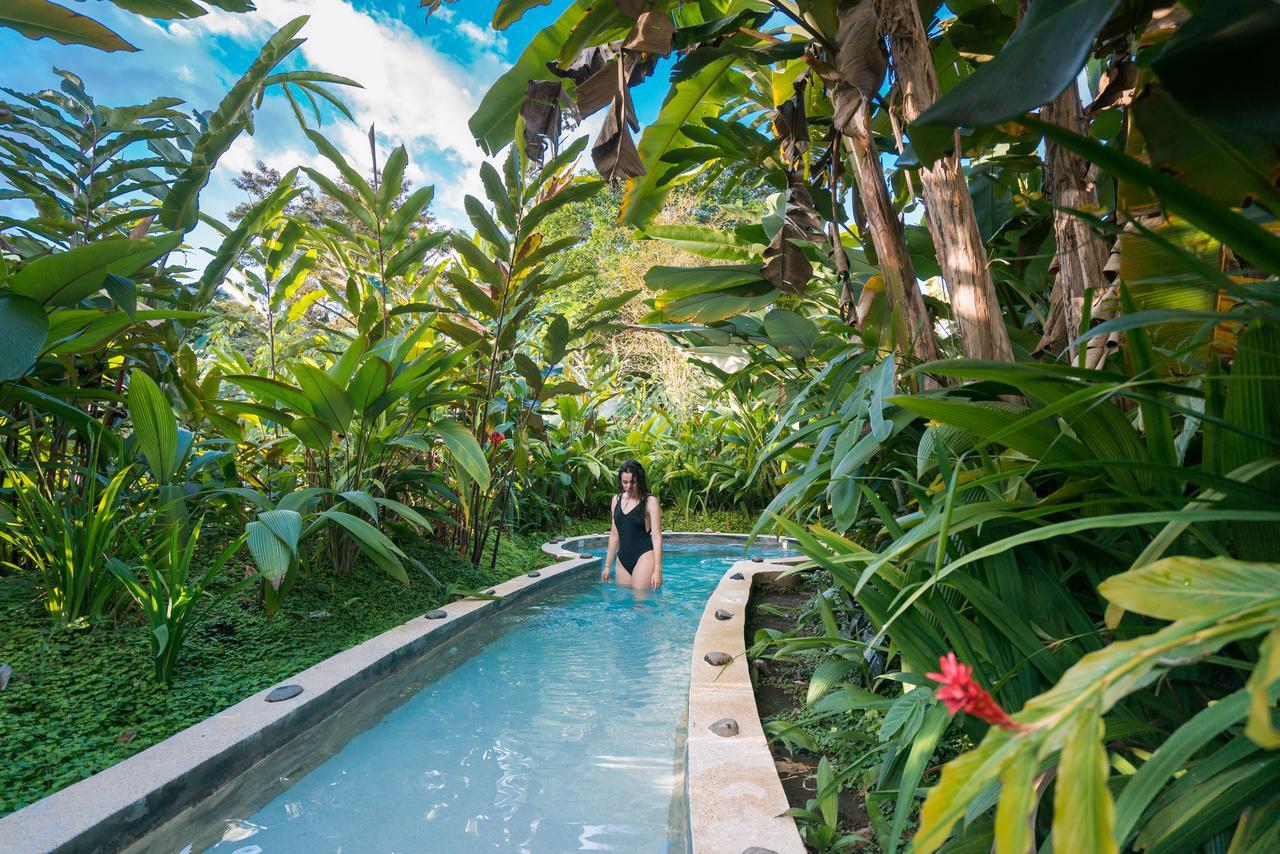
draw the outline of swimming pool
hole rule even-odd
[[[132,847],[138,851],[211,851],[227,854],[341,851],[495,851],[560,852],[582,850],[641,852],[684,851],[687,846],[683,788],[683,723],[689,676],[689,650],[706,598],[732,561],[744,557],[742,542],[671,538],[664,545],[664,589],[655,593],[602,585],[593,569],[539,597],[477,623],[442,648],[377,685],[225,789]],[[747,553],[754,557],[795,556],[786,546],[760,541]]]

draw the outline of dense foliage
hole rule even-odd
[[[208,520],[235,529],[226,565],[246,566],[262,613],[283,619],[296,598],[372,564],[418,597],[453,582],[417,556],[426,540],[493,567],[507,538],[601,512],[620,459],[640,458],[669,510],[752,515],[756,532],[786,530],[831,580],[795,629],[761,632],[756,652],[813,665],[801,717],[771,731],[785,744],[822,723],[867,741],[867,713],[884,717],[865,754],[825,756],[812,809],[801,816],[811,847],[833,851],[861,844],[831,805],[855,788],[881,850],[1270,850],[1280,841],[1275,695],[1280,686],[1280,125],[1280,104],[1265,62],[1280,35],[1280,6],[1269,0],[962,0],[715,0],[637,4],[574,0],[489,90],[469,126],[492,161],[479,170],[485,198],[464,199],[470,229],[449,232],[430,217],[431,187],[406,187],[407,151],[370,148],[368,166],[352,163],[298,110],[297,94],[341,119],[344,79],[318,71],[275,72],[306,20],[282,28],[213,112],[179,113],[174,98],[107,109],[65,71],[58,91],[11,93],[0,105],[0,175],[30,215],[0,219],[0,441],[0,571],[37,588],[58,640],[122,614],[149,621],[152,668],[161,682],[183,678],[182,643],[214,594],[220,609],[246,606],[231,580],[181,546]],[[244,177],[256,200],[225,225],[198,208],[210,172],[274,87],[281,87],[329,169]],[[18,30],[124,50],[91,21],[32,3]],[[657,68],[671,68],[663,107],[635,142],[631,88],[657,85]],[[213,223],[223,240],[200,272],[175,262],[198,221]],[[587,173],[563,126],[606,110]],[[493,26],[507,28],[538,2],[503,0]]]

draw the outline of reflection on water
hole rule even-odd
[[[657,851],[685,851],[682,786],[682,720],[687,692],[689,647],[705,600],[730,561],[742,557],[741,545],[667,542],[664,557],[664,588],[656,592],[618,588],[589,575],[467,630],[456,643],[379,685],[206,802],[134,848],[149,851],[209,850],[223,854],[276,854],[280,852]],[[767,556],[784,553],[779,547],[762,546],[751,553]]]

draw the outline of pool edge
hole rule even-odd
[[[492,587],[497,599],[464,599],[442,606],[445,618],[429,620],[421,615],[321,661],[278,684],[300,685],[304,691],[295,698],[273,703],[264,700],[278,685],[262,690],[128,758],[0,818],[0,839],[8,853],[115,850],[131,844],[171,817],[196,804],[239,773],[323,719],[373,684],[443,643],[484,616],[494,614],[534,592],[543,592],[601,562],[599,557],[573,556],[539,569],[537,578],[522,574]]]
[[[744,560],[733,563],[708,599],[695,636],[692,654],[689,700],[686,779],[692,854],[741,854],[747,850],[791,854],[803,854],[806,850],[794,820],[788,813],[789,805],[760,721],[746,657],[745,619],[752,588],[757,582],[785,570],[794,560],[759,562]],[[706,659],[718,652],[730,657],[729,664],[712,664]],[[727,719],[737,731],[729,735],[717,734],[712,725],[724,733]],[[728,612],[728,619],[717,618],[717,612]]]

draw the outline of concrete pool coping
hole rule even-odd
[[[705,604],[692,649],[687,742],[687,785],[693,854],[742,854],[746,853],[803,854],[806,850],[793,817],[787,814],[790,807],[760,720],[746,656],[745,621],[751,589],[760,579],[773,578],[805,558],[734,562]],[[728,664],[713,664],[716,652],[730,657]],[[734,723],[729,735],[719,734],[726,720]]]
[[[0,819],[0,848],[7,853],[113,851],[125,847],[168,819],[206,798],[221,786],[361,694],[365,689],[457,635],[461,630],[535,592],[543,592],[602,562],[598,557],[575,556],[536,570],[537,577],[523,574],[491,587],[496,599],[466,598],[441,606],[445,616],[432,620],[419,616],[314,665],[278,685],[255,694],[141,752]],[[284,684],[301,686],[303,693],[279,702],[266,702],[267,695]]]

